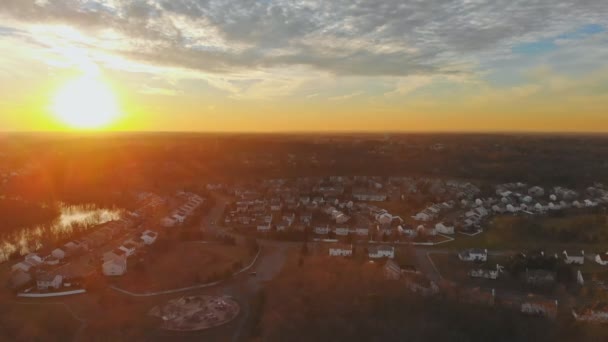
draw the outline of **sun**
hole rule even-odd
[[[65,84],[54,96],[51,108],[54,115],[65,124],[73,128],[80,129],[99,129],[107,126],[113,123],[120,115],[120,110],[113,92],[110,88],[101,78],[94,76],[83,76]]]

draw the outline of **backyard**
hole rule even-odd
[[[502,250],[512,250],[516,251],[538,249],[561,251],[565,249],[572,250],[582,250],[593,253],[605,253],[608,249],[608,228],[605,215],[574,215],[558,217],[542,216],[535,217],[521,216],[498,216],[486,224],[482,233],[472,237],[458,234],[455,241],[440,246],[444,248],[460,249],[475,247]]]
[[[250,263],[253,257],[250,249],[242,245],[208,244],[193,242],[186,242],[172,246],[166,251],[161,252],[155,251],[140,258],[136,257],[129,262],[127,274],[115,279],[115,285],[128,291],[159,291],[191,286],[216,281],[226,277]]]

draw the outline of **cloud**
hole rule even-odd
[[[358,91],[351,93],[337,96],[329,97],[328,100],[337,101],[342,101],[351,99],[358,96],[362,95],[364,93],[361,91]]]
[[[172,96],[176,96],[176,95],[180,94],[180,92],[174,89],[155,87],[144,85],[139,91],[140,93],[148,95],[155,95]]]
[[[123,0],[59,0],[44,2],[29,0],[3,0],[0,4],[0,14],[20,22],[70,25],[99,39],[104,31],[111,28],[132,44],[113,51],[129,58],[155,64],[181,67],[216,73],[231,73],[245,70],[296,66],[303,66],[339,75],[400,76],[468,73],[468,69],[461,66],[478,61],[480,54],[490,54],[495,51],[508,51],[517,44],[546,36],[555,36],[587,24],[597,32],[606,25],[608,10],[604,0],[544,0],[534,1],[462,0],[418,1],[284,0],[245,2],[233,0],[150,0],[127,1]]]
[[[234,0],[0,0],[0,43],[23,42],[24,50],[37,51],[34,58],[53,68],[86,67],[93,64],[107,69],[141,75],[135,90],[141,93],[159,95],[188,95],[193,90],[178,81],[196,80],[198,90],[204,88],[230,100],[261,100],[293,96],[311,103],[322,103],[320,98],[336,101],[368,97],[374,105],[417,99],[417,103],[432,103],[439,97],[453,96],[446,89],[459,88],[477,103],[534,97],[550,88],[555,91],[573,84],[570,80],[604,64],[608,54],[608,8],[603,0],[539,0],[535,1],[463,0],[416,1],[388,0],[383,1],[347,0],[281,0],[245,2]],[[553,76],[541,86],[525,77],[524,70],[539,68],[542,64],[569,73],[567,81]],[[148,76],[161,78],[165,83],[151,84]],[[504,78],[501,85],[480,83],[499,83],[491,77]],[[472,89],[485,95],[477,97],[468,93]],[[11,62],[10,55],[0,59]]]

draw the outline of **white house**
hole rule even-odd
[[[29,262],[29,263],[37,265],[43,263],[43,260],[38,254],[34,253],[30,253],[25,256],[25,261]]]
[[[379,246],[371,246],[368,248],[368,252],[369,258],[375,259],[382,258],[387,258],[392,259],[394,258],[395,248],[392,246],[381,245]]]
[[[536,300],[532,301],[525,302],[521,304],[521,312],[525,314],[533,315],[538,316],[544,316],[554,318],[557,314],[558,301],[546,300]]]
[[[49,273],[43,272],[37,275],[36,278],[37,286],[38,290],[48,290],[49,288],[58,289],[62,284],[63,278],[60,274],[54,275]]]
[[[265,233],[270,232],[271,228],[271,224],[269,223],[264,223],[266,224],[261,224],[257,226],[257,231],[263,233]]]
[[[63,249],[59,248],[57,248],[51,252],[51,255],[57,259],[61,260],[61,259],[65,258],[66,254],[66,253]]]
[[[430,221],[432,218],[433,217],[427,214],[428,213],[421,212],[412,217],[412,218],[418,221]]]
[[[12,266],[11,269],[13,271],[19,271],[28,272],[31,268],[35,266],[33,263],[26,261],[22,261]]]
[[[588,199],[585,199],[584,202],[584,206],[587,207],[593,207],[597,206],[597,203]]]
[[[534,186],[528,190],[528,193],[530,196],[539,197],[543,196],[545,192],[543,188],[538,186]]]
[[[580,265],[584,264],[585,256],[584,251],[581,251],[580,254],[574,253],[575,252],[569,253],[565,250],[563,251],[564,259],[566,264],[576,264]]]
[[[498,278],[499,274],[499,270],[479,269],[474,269],[469,272],[470,276],[474,278],[479,278],[490,279],[494,280]]]
[[[329,248],[329,255],[332,256],[352,256],[353,252],[353,248],[352,245],[348,246],[349,245],[336,245],[338,246],[333,246]]]
[[[355,231],[356,235],[363,236],[367,236],[369,233],[369,229],[367,228],[356,228]]]
[[[381,224],[387,224],[392,222],[393,218],[394,217],[390,214],[386,212],[376,215],[376,221]]]
[[[113,258],[103,263],[102,268],[103,274],[107,276],[117,276],[124,275],[127,270],[127,263],[125,257],[119,257],[117,258]]]
[[[334,233],[339,236],[346,236],[349,234],[350,230],[348,227],[337,227],[334,229]]]
[[[458,254],[459,259],[463,261],[479,261],[483,262],[487,261],[487,256],[488,254],[487,249],[480,249],[472,248],[474,249],[469,249],[462,252]]]
[[[419,234],[421,233],[427,236],[435,236],[437,233],[436,229],[432,228],[428,228],[423,225],[419,225],[416,229],[417,234]]]
[[[127,257],[134,255],[136,251],[136,246],[132,243],[127,242],[120,246],[119,249],[124,251]]]
[[[141,238],[144,242],[144,244],[149,245],[153,244],[156,240],[158,236],[158,233],[153,231],[147,230],[142,233]]]
[[[314,230],[315,233],[321,235],[325,235],[329,234],[330,230],[329,226],[317,226],[319,227],[315,227]]]
[[[606,254],[597,254],[595,258],[595,261],[599,264],[603,266],[604,266],[608,265],[608,253],[604,253]]]
[[[490,279],[494,280],[498,278],[501,272],[503,272],[503,266],[497,264],[495,269],[486,269],[484,268],[474,269],[469,272],[469,275],[474,278],[481,278]]]
[[[451,224],[447,224],[447,225],[442,222],[435,224],[435,231],[440,234],[454,234],[454,226]]]
[[[335,222],[339,224],[341,224],[345,223],[350,220],[350,217],[347,215],[343,213],[339,213],[335,218]]]

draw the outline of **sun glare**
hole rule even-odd
[[[115,97],[109,86],[102,81],[99,77],[89,76],[84,76],[67,83],[57,92],[53,100],[52,106],[52,110],[55,116],[65,124],[78,129],[96,129],[106,127],[116,120],[120,114],[119,108]]]

